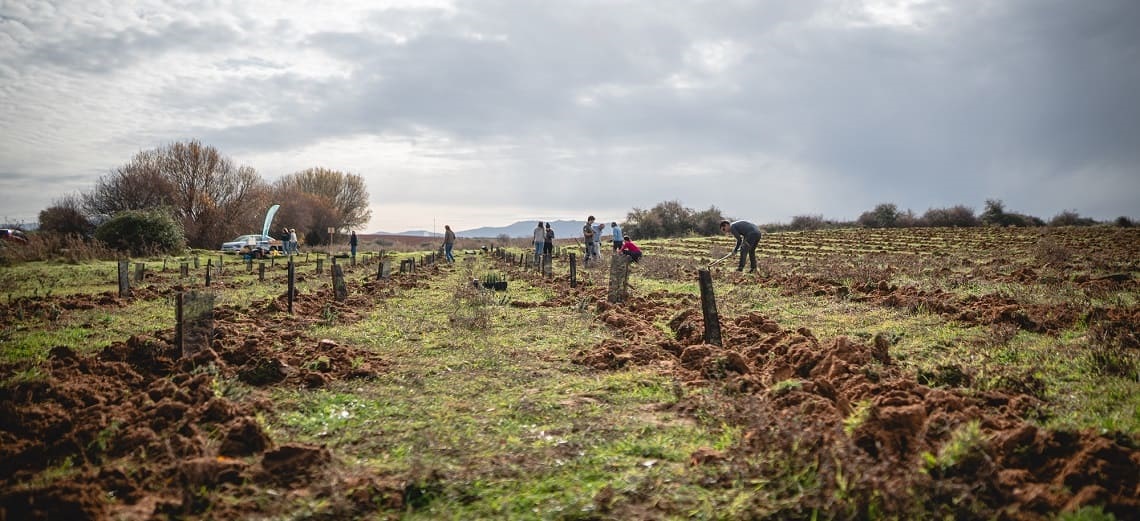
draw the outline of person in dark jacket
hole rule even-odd
[[[740,252],[740,257],[737,271],[743,271],[746,257],[750,260],[750,273],[755,273],[757,268],[755,253],[756,248],[761,237],[761,233],[758,227],[749,221],[739,220],[732,222],[723,219],[720,223],[720,228],[723,233],[730,233],[736,238],[736,244],[732,254]]]
[[[545,223],[544,239],[543,248],[543,255],[546,256],[552,255],[553,243],[555,236],[554,231],[553,231],[549,222]]]
[[[358,244],[358,239],[355,231],[351,231],[350,234],[349,243],[351,251],[351,255],[354,259],[356,257]]]

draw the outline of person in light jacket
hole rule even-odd
[[[542,221],[539,221],[533,232],[533,240],[535,264],[537,265],[541,263],[541,258],[545,242],[546,231]]]
[[[611,230],[612,234],[613,250],[616,252],[621,250],[624,243],[623,238],[623,234],[621,229],[617,222],[611,222]]]

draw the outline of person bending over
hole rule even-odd
[[[642,256],[642,252],[638,246],[636,246],[630,238],[628,236],[624,237],[622,246],[620,250],[621,254],[631,257],[632,262],[638,262]]]
[[[749,221],[739,220],[732,222],[723,219],[720,223],[720,228],[723,233],[730,233],[736,238],[736,244],[732,254],[740,252],[740,257],[737,271],[743,271],[746,257],[750,260],[750,273],[755,273],[757,268],[755,253],[756,248],[761,237],[761,233],[758,227]]]

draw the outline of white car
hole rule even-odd
[[[231,241],[223,243],[220,251],[237,253],[241,251],[244,247],[249,246],[254,249],[258,249],[265,253],[273,251],[282,251],[282,242],[267,235],[253,234],[239,236]]]

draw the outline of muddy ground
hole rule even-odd
[[[722,346],[704,343],[699,299],[666,291],[637,296],[621,304],[606,303],[604,287],[571,287],[565,277],[519,276],[555,289],[556,297],[544,302],[511,301],[513,306],[578,306],[585,299],[616,336],[578,353],[574,362],[606,372],[647,365],[675,378],[680,399],[666,407],[677,415],[713,414],[744,429],[743,442],[726,451],[698,450],[690,463],[720,477],[703,487],[734,487],[751,479],[778,481],[787,470],[776,463],[791,458],[814,463],[824,485],[815,495],[778,507],[781,519],[809,518],[813,509],[828,518],[865,518],[877,513],[905,517],[911,513],[967,519],[1039,520],[1087,505],[1098,505],[1122,519],[1136,519],[1140,508],[1140,453],[1135,438],[1110,433],[1045,431],[1033,425],[1047,410],[1030,387],[978,392],[950,373],[933,385],[923,384],[892,362],[889,339],[818,338],[805,328],[790,330],[759,314],[722,318]],[[280,385],[312,387],[384,373],[387,361],[367,350],[307,336],[307,322],[264,319],[287,307],[284,295],[245,310],[218,308],[210,348],[187,360],[175,346],[173,330],[142,333],[115,343],[96,355],[81,355],[64,347],[53,349],[40,377],[9,378],[0,393],[0,519],[236,519],[277,514],[290,497],[324,498],[336,519],[379,511],[398,517],[415,493],[411,477],[347,474],[325,446],[275,442],[260,426],[255,416],[272,411],[273,404],[256,390]],[[786,286],[803,292],[849,292],[857,298],[892,306],[924,305],[969,323],[1011,323],[1033,331],[1052,332],[1077,319],[1073,309],[1033,309],[999,299],[958,300],[877,283],[841,290],[824,280],[788,281]],[[438,269],[350,287],[350,301],[335,305],[339,321],[352,322],[358,309],[440,274]],[[124,306],[123,300],[109,295],[35,298],[0,305],[0,317]],[[651,498],[608,497],[604,490],[596,500],[603,519],[654,518],[682,514]],[[1134,343],[1137,311],[1113,309],[1082,316]],[[980,434],[979,450],[934,460],[972,424]],[[297,296],[297,316],[318,317],[333,299],[328,292]],[[256,389],[233,400],[216,390],[219,375],[236,378]],[[685,390],[713,385],[726,399],[713,403]],[[37,370],[33,364],[6,364],[0,374],[19,375]],[[131,298],[169,298],[172,288]],[[283,340],[273,345],[263,341],[269,333]],[[669,323],[669,334],[654,326],[654,321]],[[775,452],[784,458],[753,457]]]

